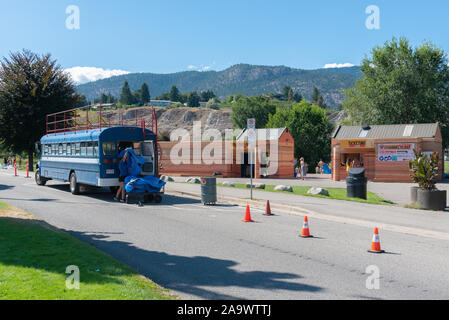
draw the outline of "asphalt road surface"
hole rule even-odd
[[[184,299],[449,299],[449,242],[381,230],[380,238],[385,254],[371,254],[367,252],[370,247],[374,227],[370,228],[322,220],[309,220],[310,232],[316,237],[305,239],[298,237],[302,227],[302,217],[281,213],[267,217],[259,210],[250,210],[254,223],[243,223],[244,208],[231,205],[203,206],[198,200],[166,195],[160,204],[147,204],[143,207],[113,202],[107,189],[103,189],[77,196],[72,195],[67,184],[50,182],[44,187],[37,186],[32,180],[0,173],[0,200],[26,210],[35,216],[63,230],[128,264],[141,273]],[[369,266],[379,271],[379,289],[367,285],[376,274],[366,273]]]

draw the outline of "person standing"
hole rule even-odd
[[[305,180],[306,174],[307,176],[308,166],[303,157],[301,157],[300,160],[300,168],[301,176],[302,180]]]
[[[120,160],[118,165],[119,169],[119,180],[120,186],[114,198],[115,201],[125,202],[125,188],[124,190],[125,180],[126,176],[128,176],[128,167],[127,169],[128,163],[127,164],[128,155],[128,151],[126,150],[121,150],[119,154],[119,158]]]

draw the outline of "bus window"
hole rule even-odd
[[[66,152],[67,148],[67,144],[65,142],[62,147],[62,155],[66,155],[67,153]]]
[[[58,155],[62,155],[62,152],[63,148],[61,142],[58,146]]]
[[[56,149],[56,144],[52,144],[51,147],[52,151],[51,152],[52,155],[56,155],[57,154]]]
[[[46,143],[43,148],[44,152],[44,155],[48,155],[48,146]]]
[[[68,143],[67,146],[66,153],[69,157],[71,154],[71,143]]]
[[[93,149],[95,158],[96,157],[98,157],[98,141],[95,141],[94,143],[94,147]]]
[[[86,155],[89,156],[93,156],[93,142],[87,142],[86,145]]]
[[[103,155],[107,156],[111,156],[115,155],[116,151],[116,147],[114,142],[102,142],[102,151]]]
[[[79,156],[80,154],[80,143],[75,143],[75,155]]]
[[[86,144],[85,142],[81,142],[80,146],[81,152],[81,156],[86,156]]]

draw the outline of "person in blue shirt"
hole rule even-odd
[[[125,150],[121,150],[119,154],[119,158],[120,160],[118,165],[119,169],[119,180],[120,186],[115,196],[114,195],[114,200],[122,202],[125,202],[125,188],[124,190],[125,180],[126,176],[128,176],[128,163],[127,165],[128,159],[128,152],[125,148]]]

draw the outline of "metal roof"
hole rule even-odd
[[[287,128],[270,128],[268,129],[256,129],[257,140],[278,140]],[[244,129],[241,134],[237,136],[236,140],[246,140],[247,138],[247,129]]]
[[[362,126],[339,126],[333,131],[332,137],[336,139],[352,139],[369,138],[373,139],[388,138],[433,138],[436,136],[438,128],[438,123],[431,123],[429,124],[407,124],[385,125],[371,125],[369,130],[364,130]]]

